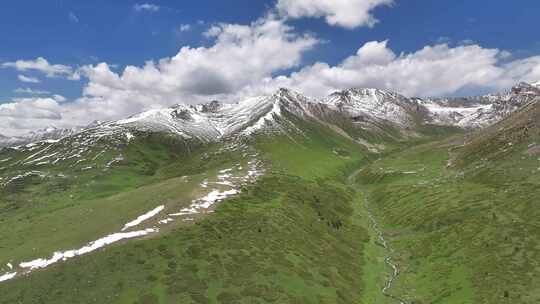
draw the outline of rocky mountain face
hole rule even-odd
[[[19,141],[19,138],[15,137],[8,137],[0,134],[0,147],[7,146],[13,146],[21,143]]]
[[[337,92],[323,99],[314,99],[288,89],[279,89],[274,94],[250,98],[234,104],[226,104],[216,101],[198,105],[177,105],[172,107],[147,111],[122,120],[107,122],[95,122],[84,128],[61,129],[51,128],[36,131],[24,137],[12,137],[0,136],[0,170],[8,170],[11,174],[0,178],[8,181],[21,172],[37,172],[44,168],[63,166],[79,172],[97,168],[104,170],[124,161],[133,142],[140,142],[136,149],[145,149],[151,137],[158,136],[175,145],[180,145],[187,153],[211,143],[218,143],[233,147],[242,145],[245,139],[249,140],[259,134],[303,135],[311,126],[326,128],[357,142],[371,152],[378,153],[385,148],[383,142],[398,142],[408,138],[422,136],[426,125],[453,126],[464,128],[485,128],[503,120],[511,114],[540,100],[540,86],[521,83],[507,93],[467,98],[430,99],[408,98],[397,93],[375,89],[353,89]]]
[[[322,100],[323,103],[327,104],[341,112],[346,116],[357,122],[379,121],[383,121],[403,127],[411,127],[415,125],[417,114],[425,114],[424,110],[416,100],[407,98],[397,93],[376,89],[350,89],[331,94],[328,98]]]
[[[2,165],[7,168],[19,167],[23,170],[62,165],[81,171],[96,167],[95,160],[100,160],[100,166],[106,169],[124,160],[127,147],[133,142],[139,139],[144,140],[154,136],[169,137],[170,141],[184,146],[187,151],[215,142],[230,143],[234,146],[239,142],[238,138],[248,138],[261,132],[267,133],[276,132],[284,133],[295,132],[302,132],[301,128],[297,127],[294,121],[314,121],[325,123],[320,117],[333,111],[327,105],[315,103],[298,93],[286,89],[282,89],[269,96],[251,98],[235,104],[223,104],[215,101],[208,104],[198,105],[177,105],[169,108],[147,111],[122,120],[102,123],[97,122],[81,130],[52,130],[40,137],[30,137],[26,140],[39,139],[30,143],[20,142],[0,150],[0,159],[6,160]],[[5,138],[6,143],[10,138]]]
[[[0,147],[25,145],[34,142],[60,139],[81,134],[86,138],[100,138],[104,136],[111,136],[129,139],[136,132],[160,132],[175,135],[185,139],[211,142],[235,136],[247,136],[264,130],[269,131],[282,129],[284,124],[293,127],[283,114],[288,113],[298,117],[319,120],[325,120],[329,113],[340,116],[363,129],[381,129],[381,125],[393,127],[399,130],[413,130],[420,125],[429,124],[444,126],[454,126],[468,129],[486,127],[497,122],[540,96],[540,83],[533,84],[521,83],[505,93],[475,97],[422,99],[418,98],[409,98],[394,92],[376,89],[350,89],[334,93],[323,99],[313,99],[288,89],[281,89],[271,95],[250,98],[234,104],[224,104],[217,101],[199,105],[178,105],[168,108],[147,111],[122,120],[104,123],[96,122],[85,128],[60,129],[52,128],[37,131],[22,137],[0,137]]]
[[[286,120],[282,114],[287,112],[300,117],[314,117],[311,108],[316,104],[300,94],[286,89],[281,89],[272,95],[250,98],[234,104],[224,104],[214,100],[210,104],[194,105],[177,105],[169,108],[154,110],[135,115],[129,118],[100,125],[98,128],[107,129],[111,132],[163,132],[175,135],[185,139],[207,142],[218,141],[222,139],[237,136],[247,136],[263,129],[280,128],[278,121],[282,123]]]
[[[26,144],[40,141],[55,140],[75,134],[86,128],[82,127],[78,127],[63,129],[52,127],[47,127],[49,128],[40,129],[29,133],[23,136],[14,137],[10,137],[4,136],[0,134],[0,147],[11,146],[24,145]]]
[[[482,164],[489,160],[496,160],[509,159],[513,156],[522,160],[527,157],[537,159],[540,154],[540,102],[528,102],[508,116],[492,125],[472,134],[467,139],[453,161],[457,165],[475,162]],[[514,90],[525,90],[525,94],[537,95],[527,87],[521,87]]]
[[[427,122],[437,125],[457,126],[464,128],[483,128],[491,125],[501,120],[517,110],[540,97],[540,87],[538,86],[525,83],[520,83],[512,88],[509,92],[475,97],[461,98],[428,99],[419,101],[428,111]]]

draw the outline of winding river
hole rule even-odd
[[[383,233],[376,218],[371,210],[367,196],[363,191],[360,191],[363,197],[364,207],[366,211],[371,223],[371,227],[376,234],[379,241],[385,250],[386,254],[384,261],[387,266],[391,269],[391,271],[386,281],[384,286],[381,290],[382,294],[386,297],[390,298],[394,300],[400,304],[408,304],[405,300],[389,292],[397,279],[400,273],[399,266],[394,262],[392,258],[394,251],[390,246]],[[353,185],[356,177],[364,168],[362,168],[352,173],[348,178],[349,185]]]

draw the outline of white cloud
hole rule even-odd
[[[66,127],[86,124],[96,119],[103,120],[118,119],[147,109],[171,105],[177,103],[196,103],[216,99],[224,101],[236,101],[247,96],[270,93],[280,87],[290,87],[311,96],[325,96],[334,91],[354,87],[373,87],[394,90],[409,96],[446,95],[465,89],[503,91],[520,81],[535,82],[540,80],[540,56],[510,61],[511,54],[501,50],[484,48],[478,45],[470,45],[451,47],[445,44],[427,46],[415,52],[397,54],[389,48],[387,41],[373,41],[366,43],[354,53],[335,66],[319,62],[287,75],[272,77],[280,71],[298,66],[304,52],[311,49],[317,42],[313,37],[298,35],[280,20],[266,17],[248,26],[229,24],[216,25],[214,46],[195,48],[185,47],[174,57],[148,62],[142,67],[128,66],[120,73],[115,72],[110,65],[103,63],[82,67],[81,72],[89,81],[84,89],[83,96],[75,101],[67,103],[63,97],[16,99],[0,110],[0,128],[6,135],[15,135],[46,126]]]
[[[186,32],[191,30],[192,28],[193,27],[189,24],[183,24],[179,26],[178,29],[179,32]]]
[[[292,27],[270,15],[249,25],[227,24],[215,24],[216,34],[211,37],[214,41],[213,46],[196,48],[184,47],[173,57],[147,62],[142,67],[128,66],[120,73],[115,72],[109,64],[103,63],[83,67],[78,71],[89,80],[84,88],[82,97],[73,102],[60,104],[57,113],[60,120],[28,119],[28,123],[23,124],[22,119],[18,119],[16,129],[13,121],[0,119],[0,128],[4,134],[23,133],[27,131],[52,125],[59,127],[86,124],[96,119],[103,120],[118,119],[146,109],[171,105],[177,103],[194,103],[213,99],[234,100],[243,87],[255,86],[263,80],[280,71],[299,66],[303,54],[317,44],[318,40],[311,36],[295,34]]]
[[[57,94],[53,94],[52,96],[52,100],[53,99],[59,103],[65,102],[67,100],[64,96]]]
[[[7,117],[11,119],[17,119],[50,120],[58,120],[62,118],[59,112],[59,105],[56,100],[49,98],[22,98],[20,99],[16,99],[11,103],[0,104],[0,117]],[[6,123],[5,122],[2,118],[2,123]]]
[[[73,71],[72,67],[64,65],[58,64],[50,64],[44,57],[39,57],[34,60],[18,60],[14,62],[8,62],[2,63],[1,67],[6,68],[12,68],[16,70],[21,72],[30,71],[36,71],[44,73],[48,77],[65,77],[71,80],[78,80],[79,78],[77,73]]]
[[[21,94],[40,95],[47,95],[51,93],[49,91],[41,90],[37,90],[29,88],[18,88],[13,91],[16,93]]]
[[[334,91],[354,87],[373,87],[392,90],[411,96],[437,96],[451,94],[464,89],[474,89],[503,90],[520,81],[533,81],[540,78],[540,56],[505,63],[509,53],[496,49],[487,49],[477,45],[458,46],[453,48],[445,44],[425,47],[413,53],[396,55],[387,45],[387,41],[378,42],[374,41],[365,44],[356,53],[335,66],[320,62],[304,68],[288,77],[279,77],[267,80],[265,87],[274,88],[280,86],[291,87],[311,95],[322,96]]]
[[[17,76],[19,80],[19,81],[29,83],[40,83],[40,80],[38,78],[32,77],[28,77],[23,75],[19,75]]]
[[[160,6],[150,3],[143,3],[141,4],[136,4],[133,6],[134,10],[135,10],[139,12],[141,11],[156,12],[160,10]]]
[[[378,6],[391,5],[394,0],[278,0],[276,7],[279,12],[283,15],[291,18],[314,17],[324,17],[326,21],[329,25],[345,27],[346,28],[354,28],[364,26],[373,27],[378,21],[372,14],[372,10]]]
[[[503,79],[509,79],[514,81],[524,81],[530,83],[534,83],[540,81],[540,56],[534,56],[526,58],[520,60],[512,61],[504,65],[505,74]],[[507,86],[511,82],[507,81],[502,83]]]
[[[294,67],[300,63],[301,55],[316,44],[317,40],[310,36],[303,36],[294,34],[291,28],[273,17],[268,17],[257,21],[250,25],[224,24],[216,25],[215,44],[207,48],[203,47],[197,48],[183,47],[175,57],[162,59],[157,62],[149,61],[142,67],[129,66],[120,74],[113,73],[107,64],[101,64],[93,66],[86,66],[82,70],[90,81],[85,90],[85,96],[101,97],[105,98],[110,94],[141,94],[151,96],[157,99],[165,96],[208,95],[229,94],[250,83],[271,75],[277,71]]]
[[[217,25],[212,25],[208,30],[203,33],[204,36],[208,38],[214,38],[220,35],[222,31],[222,27]]]

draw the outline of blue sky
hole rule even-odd
[[[16,110],[0,111],[0,116],[9,118],[10,124],[0,125],[0,133],[12,133],[24,119],[30,119],[35,127],[52,124],[67,125],[75,123],[76,119],[66,120],[71,110],[57,108],[76,101],[95,104],[119,97],[115,89],[140,93],[141,87],[133,88],[133,81],[120,80],[115,87],[106,88],[105,74],[99,74],[95,68],[100,63],[105,63],[110,71],[121,77],[126,66],[132,65],[140,69],[137,73],[144,79],[149,76],[142,71],[146,61],[174,57],[182,47],[211,49],[220,36],[204,34],[212,27],[224,28],[233,24],[255,28],[254,22],[265,18],[278,20],[286,33],[285,40],[303,40],[306,34],[313,39],[300,41],[298,45],[288,42],[279,48],[291,47],[291,61],[276,62],[274,67],[245,71],[260,76],[257,83],[231,80],[233,76],[212,71],[214,66],[219,70],[221,62],[210,62],[213,57],[208,57],[201,80],[214,78],[224,90],[204,87],[202,91],[181,86],[170,91],[148,92],[148,98],[130,103],[119,101],[124,110],[104,115],[105,120],[151,107],[167,105],[171,102],[156,101],[157,96],[166,96],[177,102],[203,101],[217,97],[229,100],[264,91],[255,87],[266,80],[265,88],[288,84],[310,95],[319,95],[348,86],[375,86],[400,91],[407,95],[451,95],[483,93],[506,88],[513,81],[533,81],[538,74],[537,57],[540,53],[540,37],[538,33],[537,14],[540,10],[540,2],[535,0],[504,1],[428,0],[393,0],[378,0],[381,4],[366,8],[363,4],[366,0],[336,1],[336,8],[325,6],[323,0],[296,1],[289,0],[257,1],[239,0],[217,1],[204,0],[166,1],[54,0],[48,1],[21,0],[1,2],[0,7],[0,65],[0,104],[19,104],[22,98],[51,98],[58,103],[51,111],[60,111],[51,122],[40,117],[23,117]],[[384,56],[390,51],[394,54],[381,63],[388,73],[409,61],[420,62],[434,54],[416,54],[427,46],[446,45],[447,49],[436,49],[437,56],[450,57],[457,52],[464,52],[449,63],[448,70],[456,66],[458,58],[469,56],[474,62],[485,62],[476,69],[483,71],[473,76],[473,71],[456,71],[457,75],[471,73],[469,82],[461,82],[444,87],[444,83],[431,85],[437,89],[430,89],[429,77],[420,76],[409,84],[394,80],[385,81],[384,75],[356,81],[351,72],[374,73],[373,62],[350,65],[346,71],[335,70],[368,42],[386,42],[372,46],[366,53]],[[30,69],[22,70],[10,64],[18,61],[32,61],[43,57],[49,64],[70,67],[74,73],[84,67],[78,80],[69,80],[68,74],[44,75],[43,70]],[[309,74],[314,76],[317,70],[322,75],[335,74],[319,86],[321,90],[313,89],[318,83],[308,82]],[[438,73],[433,64],[403,75],[410,78],[421,73]],[[202,72],[196,69],[175,74],[180,84],[193,74],[200,76]],[[343,22],[343,6],[352,13],[353,25]],[[378,23],[370,25],[366,20],[358,19],[363,13],[377,19]],[[325,18],[337,12],[338,22],[333,24]],[[20,76],[35,78],[40,83],[22,82]],[[328,65],[324,70],[312,68],[317,61]],[[400,54],[414,56],[400,62]],[[186,69],[185,65],[178,64],[169,68]],[[26,99],[29,108],[38,107]],[[300,76],[290,74],[304,69]],[[264,35],[248,38],[264,39]],[[252,56],[259,56],[255,48]],[[168,67],[160,67],[161,74]],[[288,79],[276,79],[281,75]],[[264,17],[273,13],[273,18]],[[55,94],[63,97],[54,99]]]

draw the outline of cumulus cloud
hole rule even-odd
[[[21,72],[32,71],[37,71],[43,73],[48,77],[65,77],[71,80],[77,80],[80,78],[78,73],[74,71],[72,67],[65,65],[57,64],[53,64],[49,63],[44,57],[39,57],[34,60],[18,60],[14,62],[6,62],[1,64],[1,67],[6,68],[12,68],[16,70]],[[22,82],[21,75],[20,74],[19,78]],[[28,80],[29,77],[22,76]]]
[[[508,52],[495,49],[489,49],[476,45],[465,45],[454,47],[450,47],[446,44],[427,46],[413,53],[395,54],[388,46],[386,41],[365,43],[354,55],[347,58],[337,65],[333,66],[323,62],[319,62],[293,73],[287,77],[277,77],[266,82],[265,87],[276,87],[281,86],[292,87],[311,95],[322,96],[334,91],[354,87],[372,87],[393,90],[409,96],[438,96],[450,94],[469,88],[496,90],[503,90],[520,81],[533,81],[540,78],[540,57],[535,57],[507,62]]]
[[[505,74],[503,79],[507,79],[523,81],[530,83],[535,83],[540,81],[540,56],[535,56],[526,58],[520,60],[512,61],[504,65]],[[504,84],[505,85],[511,84],[507,80]]]
[[[37,90],[29,88],[18,88],[14,90],[14,92],[20,94],[39,95],[46,95],[50,94],[50,92],[45,90]]]
[[[16,118],[29,119],[58,120],[62,118],[59,112],[59,104],[52,98],[23,98],[19,99],[16,99],[11,103],[0,104],[0,117],[8,117],[12,119]]]
[[[445,44],[427,46],[415,52],[396,54],[387,45],[387,41],[373,41],[365,44],[354,54],[335,66],[322,62],[315,63],[289,75],[263,79],[257,85],[244,87],[239,95],[248,96],[271,93],[280,87],[292,88],[311,96],[322,97],[336,91],[351,88],[377,88],[395,91],[411,97],[416,96],[448,96],[465,90],[471,92],[492,92],[503,91],[522,81],[534,83],[540,80],[540,56],[536,56],[517,60],[510,60],[512,55],[507,51],[483,48],[478,45],[459,46],[452,48]]]
[[[152,12],[156,12],[160,10],[160,6],[150,3],[143,3],[141,4],[136,4],[133,6],[134,10],[139,12],[144,11]]]
[[[274,16],[269,15],[248,25],[230,24],[218,24],[213,27],[213,33],[209,36],[214,42],[212,46],[195,48],[185,46],[173,57],[147,62],[142,66],[128,66],[118,73],[107,63],[84,66],[78,72],[89,80],[83,90],[83,96],[73,102],[62,104],[58,110],[61,121],[52,122],[32,120],[25,128],[39,128],[52,124],[60,127],[64,125],[83,125],[95,119],[105,120],[116,119],[147,109],[179,103],[193,103],[217,99],[228,101],[235,100],[244,87],[257,85],[262,79],[269,78],[274,74],[300,65],[303,54],[318,43],[317,39],[309,35],[301,35],[294,32],[293,28]],[[21,130],[2,126],[0,120],[0,129],[7,129],[3,133],[21,132]]]
[[[38,78],[25,76],[23,75],[19,75],[17,76],[19,80],[19,81],[29,83],[40,83],[40,80]]]
[[[149,61],[143,67],[127,66],[122,73],[114,73],[106,63],[83,67],[82,71],[90,81],[84,91],[84,96],[108,99],[130,98],[140,95],[144,99],[152,99],[157,104],[162,104],[164,97],[168,102],[181,100],[177,97],[188,96],[202,96],[230,94],[249,84],[269,76],[278,71],[300,65],[302,54],[316,44],[317,40],[311,36],[294,34],[291,27],[285,25],[282,21],[269,16],[249,25],[221,24],[214,26],[212,36],[215,40],[214,46],[201,48],[183,47],[175,57],[162,59],[157,62]]]
[[[320,42],[315,37],[298,33],[281,19],[270,15],[248,25],[230,24],[216,24],[205,33],[214,43],[208,47],[184,47],[173,57],[147,62],[141,66],[128,66],[119,71],[110,64],[102,63],[82,67],[77,72],[88,81],[81,97],[71,102],[66,102],[65,97],[54,95],[48,98],[35,97],[12,100],[0,107],[0,130],[7,135],[19,135],[35,129],[51,126],[62,127],[79,126],[87,124],[94,120],[110,120],[122,118],[144,110],[180,103],[198,103],[216,99],[224,101],[237,101],[248,96],[270,93],[280,87],[290,87],[311,96],[325,96],[334,91],[354,87],[373,87],[397,91],[409,96],[437,96],[451,94],[470,88],[480,91],[487,89],[495,91],[507,89],[519,81],[535,82],[540,80],[540,56],[512,60],[512,55],[504,50],[485,48],[475,44],[451,47],[443,43],[427,46],[413,52],[400,54],[390,49],[388,41],[371,41],[360,46],[357,51],[335,65],[319,62],[300,68],[303,55]]]
[[[64,96],[57,94],[53,94],[51,98],[58,102],[59,103],[65,102],[67,100]]]
[[[324,17],[326,21],[329,25],[345,27],[346,28],[354,28],[364,26],[373,27],[378,21],[372,14],[373,9],[379,6],[392,5],[393,0],[278,0],[276,7],[279,12],[284,16],[291,18],[314,17]]]

